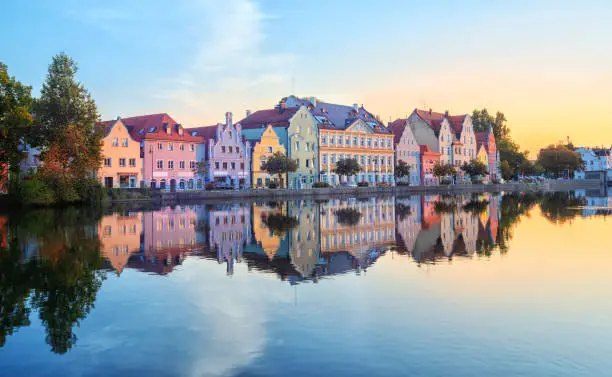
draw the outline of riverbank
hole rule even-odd
[[[316,198],[339,197],[360,197],[378,195],[393,195],[398,197],[417,194],[471,193],[488,192],[539,192],[570,191],[579,189],[598,190],[603,190],[598,181],[582,180],[559,180],[540,183],[470,184],[460,185],[418,186],[374,187],[344,187],[301,189],[267,189],[232,191],[212,191],[152,192],[150,198],[128,199],[115,199],[109,198],[109,203],[122,203],[149,202],[166,203],[192,201],[237,201],[247,199],[254,200],[258,198],[269,199]]]

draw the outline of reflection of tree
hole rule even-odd
[[[361,212],[356,209],[352,208],[345,208],[334,211],[338,222],[338,223],[349,226],[354,226],[358,224],[362,216]]]
[[[586,198],[576,197],[574,193],[553,192],[555,193],[547,193],[542,196],[540,203],[540,208],[545,218],[551,222],[555,223],[562,224],[573,219],[580,214],[580,206],[584,206],[586,203]]]
[[[512,238],[515,225],[519,222],[521,217],[525,215],[531,210],[538,200],[538,195],[531,193],[526,193],[522,194],[516,193],[511,193],[503,196],[500,202],[500,212],[499,223],[497,233],[497,238],[500,250],[503,253],[507,252],[508,248],[508,241]]]
[[[479,214],[483,212],[487,209],[489,202],[486,200],[471,200],[462,207],[463,211],[474,214]]]
[[[278,214],[269,214],[263,221],[264,223],[273,234],[280,237],[284,236],[286,233],[290,231],[298,225],[298,221],[295,217],[282,215]]]
[[[47,341],[54,353],[66,353],[77,340],[72,327],[87,316],[93,305],[105,274],[99,270],[101,266],[100,244],[95,231],[100,212],[71,208],[62,210],[44,210],[28,212],[21,216],[9,217],[9,224],[11,232],[11,247],[0,256],[0,292],[2,292],[2,326],[0,334],[11,334],[16,326],[24,326],[29,324],[29,310],[26,297],[31,296],[30,307],[38,311],[42,323],[47,329]],[[27,262],[20,261],[21,251],[26,248],[37,250],[37,258]]]
[[[436,201],[434,204],[434,208],[435,212],[439,214],[448,213],[454,213],[457,208],[457,206],[456,202],[452,201]]]
[[[411,207],[402,203],[397,203],[395,207],[395,212],[401,222],[402,221],[411,214]]]

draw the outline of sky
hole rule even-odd
[[[415,107],[468,114],[477,107],[505,113],[513,136],[522,148],[534,152],[547,145],[570,137],[575,145],[612,146],[612,118],[607,114],[612,108],[612,1],[477,1],[337,0],[283,1],[279,0],[91,1],[66,0],[42,1],[13,1],[3,5],[4,18],[0,26],[0,61],[9,66],[9,74],[32,87],[37,96],[52,56],[63,51],[79,63],[78,77],[95,98],[103,119],[166,112],[186,127],[209,125],[223,121],[225,112],[234,112],[234,119],[242,119],[245,111],[270,108],[286,95],[315,96],[323,101],[347,104],[359,103],[386,121],[408,115]]]

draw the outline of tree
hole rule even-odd
[[[347,177],[355,175],[361,171],[361,167],[356,159],[352,158],[347,159],[341,159],[337,161],[335,165],[334,172],[335,173],[340,176],[345,176]]]
[[[43,165],[54,164],[60,168],[62,180],[83,178],[89,175],[99,167],[101,162],[101,140],[103,136],[103,129],[94,125],[99,119],[96,105],[89,92],[75,77],[78,70],[77,64],[63,52],[53,57],[46,79],[42,86],[40,98],[35,101],[35,121],[40,130],[36,145],[41,146],[43,151],[42,156]],[[57,155],[62,158],[56,160]]]
[[[479,176],[483,176],[488,174],[488,166],[481,161],[476,159],[472,159],[469,163],[465,161],[461,168],[461,170],[467,174],[473,180]]]
[[[456,169],[453,165],[447,164],[445,164],[438,162],[434,165],[433,170],[433,174],[440,179],[443,177],[449,177],[447,176],[454,177],[457,173]]]
[[[472,114],[472,123],[474,132],[487,132],[491,126],[495,137],[496,143],[500,141],[506,141],[510,140],[510,130],[506,124],[507,120],[504,114],[498,111],[495,116],[491,115],[485,107],[481,110],[475,109]]]
[[[538,157],[538,162],[546,172],[550,173],[557,177],[564,171],[567,170],[571,175],[576,170],[582,168],[584,164],[580,156],[580,154],[569,149],[564,145],[551,145],[546,148],[540,150]]]
[[[205,178],[208,173],[208,163],[203,159],[200,161],[196,162],[195,168],[193,170],[194,174],[202,179],[202,182],[205,183]],[[204,183],[202,187],[205,190],[206,185]]]
[[[7,66],[0,62],[0,177],[5,176],[9,172],[4,170],[8,167],[11,176],[18,177],[19,175],[20,163],[23,157],[20,147],[23,143],[28,143],[31,132],[32,117],[30,113],[32,105],[31,91],[31,87],[24,85],[13,77],[9,76]]]
[[[409,165],[405,162],[403,160],[399,160],[397,165],[395,167],[395,177],[399,179],[410,176],[410,165]]]
[[[261,169],[265,171],[271,175],[278,175],[279,181],[282,181],[282,175],[291,172],[295,172],[298,166],[296,161],[288,157],[281,152],[277,151],[271,156],[266,160]]]
[[[335,213],[338,223],[349,226],[354,226],[358,224],[362,216],[361,212],[359,210],[352,208],[343,208],[335,211]]]
[[[297,218],[280,214],[268,214],[268,215],[263,222],[273,234],[277,236],[282,237],[288,232],[295,228],[298,224]]]

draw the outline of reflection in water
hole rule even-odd
[[[350,272],[360,274],[376,263],[381,255],[393,252],[409,256],[419,265],[436,263],[441,260],[468,259],[475,255],[488,256],[497,251],[506,253],[516,225],[538,203],[544,218],[555,223],[563,223],[577,216],[609,215],[610,197],[594,197],[585,192],[566,194],[486,194],[455,196],[435,195],[357,199],[304,200],[163,207],[153,211],[122,210],[103,215],[101,211],[76,209],[40,210],[0,217],[0,347],[5,344],[8,336],[29,325],[33,316],[37,315],[46,332],[46,341],[54,353],[66,353],[78,340],[74,330],[93,308],[97,293],[110,270],[119,277],[126,268],[158,275],[170,274],[189,257],[213,260],[226,265],[226,273],[233,276],[235,263],[245,263],[248,268],[271,273],[293,285],[302,282],[317,282],[327,277]]]

